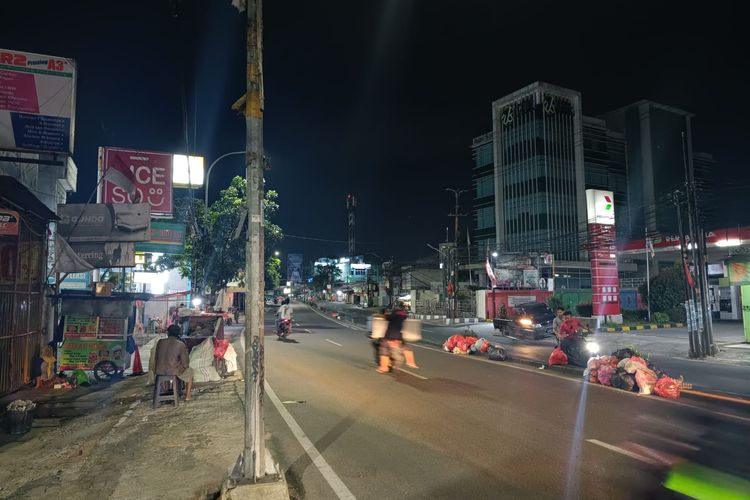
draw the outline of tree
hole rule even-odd
[[[666,312],[681,307],[686,299],[685,294],[685,280],[684,271],[678,262],[672,267],[664,270],[650,280],[650,297],[648,297],[646,285],[641,285],[639,291],[644,300],[650,300],[651,308],[652,312]]]
[[[332,264],[328,264],[323,266],[317,266],[314,274],[312,283],[315,290],[320,291],[326,290],[328,285],[334,284],[341,276],[341,270],[336,266]]]
[[[183,277],[188,277],[205,292],[215,293],[224,288],[232,280],[244,281],[245,253],[245,243],[247,235],[246,206],[246,181],[243,177],[235,176],[227,188],[221,191],[220,197],[207,209],[201,200],[193,199],[192,211],[188,210],[189,204],[176,212],[176,219],[183,218],[188,225],[184,254],[177,256],[166,256],[160,259],[159,265],[162,269],[177,268]],[[278,211],[277,192],[269,190],[264,201],[266,249],[279,242],[284,237],[280,227],[267,219]],[[269,251],[266,250],[266,279],[273,283],[275,278],[277,284],[280,277],[280,261],[274,257],[269,264]]]

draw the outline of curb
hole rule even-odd
[[[618,326],[602,328],[601,331],[612,332],[618,332],[622,331],[624,332],[646,330],[662,329],[677,328],[681,328],[685,326],[683,323],[666,323],[662,324],[647,324],[631,326]]]

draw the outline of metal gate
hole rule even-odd
[[[30,381],[32,360],[38,355],[41,341],[41,331],[43,311],[43,284],[46,273],[46,223],[36,221],[21,215],[18,236],[0,236],[0,395],[14,391]]]

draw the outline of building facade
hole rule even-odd
[[[494,161],[493,150],[493,133],[489,132],[472,140],[471,150],[473,165],[472,175],[473,189],[473,236],[474,248],[471,253],[476,252],[477,258],[482,259],[496,250]]]
[[[605,114],[601,116],[609,128],[623,134],[626,140],[628,188],[628,218],[634,233],[642,235],[646,230],[651,234],[677,234],[677,215],[670,195],[685,185],[686,176],[693,175],[692,122],[693,114],[679,109],[650,101],[643,100]]]
[[[541,82],[537,82],[493,102],[493,124],[495,195],[495,231],[498,250],[506,252],[550,252],[561,260],[578,260],[582,254],[581,240],[585,236],[586,216],[581,104],[581,93]]]

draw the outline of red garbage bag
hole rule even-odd
[[[467,353],[470,349],[470,347],[474,344],[470,342],[469,342],[465,339],[457,342],[455,347],[462,353]]]
[[[589,370],[589,382],[592,383],[598,383],[598,370]]]
[[[458,341],[464,339],[464,335],[454,335],[450,337],[449,337],[444,344],[444,348],[449,351],[451,351],[455,348]]]
[[[476,343],[478,339],[477,337],[471,336],[467,336],[466,335],[465,340],[469,345],[472,345]]]
[[[229,340],[222,339],[218,339],[214,337],[213,341],[214,345],[213,354],[215,358],[223,358],[229,345]]]
[[[568,360],[567,355],[559,348],[561,347],[556,347],[551,354],[547,363],[551,366],[556,365],[568,365]]]
[[[670,399],[678,399],[680,395],[681,382],[669,377],[664,377],[657,380],[654,387],[654,391],[658,396]]]
[[[611,364],[600,365],[597,371],[597,378],[599,383],[603,385],[610,386],[611,384],[611,377],[615,370],[615,368],[611,366]]]

